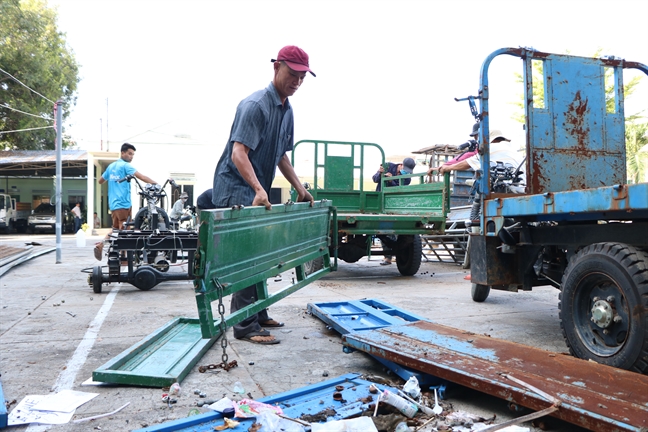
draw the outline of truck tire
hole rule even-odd
[[[474,302],[484,302],[488,298],[491,288],[487,285],[477,284],[473,283],[471,289],[471,295]]]
[[[321,270],[324,266],[323,257],[319,257],[315,259],[307,262],[303,264],[303,269],[306,276],[307,276],[317,271]]]
[[[577,357],[616,367],[635,371],[643,374],[648,373],[648,309],[643,303],[648,295],[648,254],[629,245],[612,243],[597,243],[583,248],[570,260],[564,275],[559,298],[559,315],[562,332],[571,354]]]
[[[412,276],[417,273],[421,265],[422,249],[422,244],[420,236],[418,234],[411,236],[406,235],[398,236],[398,241],[410,242],[406,247],[395,254],[397,266],[400,273],[404,276]]]

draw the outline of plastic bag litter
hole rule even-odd
[[[313,423],[311,426],[311,432],[378,432],[378,431],[370,417],[360,417],[356,418],[343,420],[331,421],[324,423]]]
[[[404,385],[403,388],[403,392],[407,394],[414,399],[418,398],[421,392],[419,385],[419,383],[416,377],[417,376],[411,376],[408,380]]]
[[[303,432],[306,430],[303,426],[296,422],[279,417],[274,413],[270,411],[264,411],[257,415],[255,423],[259,423],[263,426],[257,432],[275,432],[279,431],[286,432]]]
[[[235,417],[240,418],[247,418],[256,417],[265,411],[268,411],[277,414],[283,414],[283,410],[279,407],[248,399],[242,399],[234,404],[235,412]]]

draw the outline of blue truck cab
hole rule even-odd
[[[469,247],[473,301],[484,302],[492,289],[515,291],[550,285],[559,289],[559,315],[562,332],[571,353],[577,357],[648,374],[648,183],[629,184],[627,179],[623,74],[626,69],[636,69],[648,75],[648,65],[616,58],[592,58],[546,53],[524,48],[505,48],[493,52],[482,64],[479,93],[481,122],[479,140],[482,173],[488,173],[493,161],[489,161],[489,66],[498,55],[519,56],[523,64],[526,158],[522,168],[526,174],[526,190],[520,194],[492,192],[491,175],[482,175],[479,180],[480,198],[479,229],[471,235]]]

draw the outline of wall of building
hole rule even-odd
[[[32,210],[43,202],[55,203],[55,182],[54,178],[6,178],[2,180],[2,188],[0,188],[0,192],[7,193],[19,203],[29,203]],[[62,178],[62,202],[66,203],[72,207],[78,202],[82,202],[82,209],[86,211],[88,198],[85,178]]]

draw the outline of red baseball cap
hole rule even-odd
[[[290,45],[282,48],[279,52],[276,59],[271,59],[271,62],[279,61],[283,61],[293,70],[301,72],[310,72],[313,76],[317,76],[309,67],[309,55],[299,47]]]

